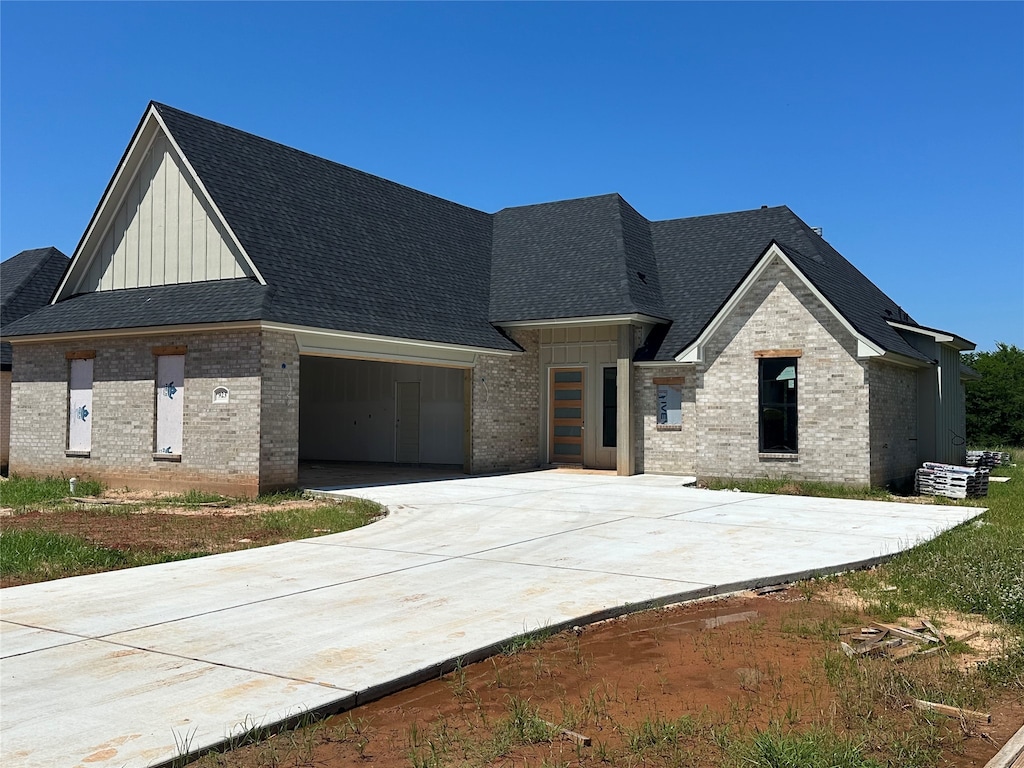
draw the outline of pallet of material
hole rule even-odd
[[[974,467],[991,468],[1010,464],[1010,454],[1007,452],[991,451],[967,451],[966,464],[970,467]]]
[[[915,474],[915,490],[918,495],[940,496],[957,499],[972,497],[986,496],[988,491],[988,470],[980,467],[965,467],[927,462]]]

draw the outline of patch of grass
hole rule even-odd
[[[378,518],[381,514],[380,507],[372,502],[364,500],[346,500],[336,504],[320,505],[267,512],[259,516],[260,525],[280,536],[290,539],[308,538],[329,533],[337,533],[360,527]]]
[[[828,730],[816,729],[804,732],[786,731],[776,725],[756,734],[749,740],[736,743],[732,746],[733,758],[737,764],[754,768],[882,768],[882,764],[865,755],[865,744],[856,740],[844,738]]]
[[[508,754],[515,747],[549,741],[554,734],[554,729],[539,715],[539,709],[531,704],[530,700],[513,695],[507,698],[507,715],[496,722],[492,731],[493,735],[487,750],[487,762],[491,762],[494,758]]]
[[[194,489],[191,489],[183,494],[175,496],[169,496],[159,500],[164,504],[173,504],[187,506],[194,506],[207,503],[214,503],[226,501],[227,497]]]
[[[867,486],[851,486],[833,483],[806,481],[799,481],[783,477],[781,478],[763,478],[752,480],[743,480],[732,478],[702,478],[702,484],[710,490],[727,490],[738,489],[742,492],[764,494],[795,495],[817,497],[877,500],[887,500],[891,497],[886,489],[874,488]]]
[[[204,554],[200,552],[183,553],[179,552],[161,554],[133,552],[93,545],[79,537],[34,530],[8,530],[0,532],[0,576],[16,576],[28,580],[41,581],[93,572],[118,569],[188,558]]]
[[[668,759],[680,750],[680,740],[692,736],[696,731],[696,724],[692,717],[686,716],[676,719],[670,719],[656,713],[647,716],[637,724],[635,728],[624,727],[624,733],[628,747],[637,757],[642,757],[649,752]]]
[[[32,505],[59,502],[70,496],[69,477],[48,477],[44,479],[24,478],[13,474],[9,479],[0,483],[0,505],[21,508]],[[75,496],[97,496],[103,489],[99,482],[79,479],[76,483]]]
[[[507,656],[512,656],[539,646],[548,640],[554,633],[548,628],[542,627],[535,630],[525,632],[512,638],[501,646],[501,654]]]

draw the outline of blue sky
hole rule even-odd
[[[7,1],[0,4],[0,256],[52,244],[71,255],[149,100],[165,103],[482,210],[617,191],[650,220],[787,204],[921,323],[957,332],[989,350],[998,340],[1024,346],[1024,3],[486,3],[52,3]]]

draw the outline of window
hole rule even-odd
[[[158,354],[156,358],[156,428],[154,458],[160,460],[180,460],[182,449],[184,385],[184,354]]]
[[[767,453],[797,453],[797,357],[772,357],[759,359],[759,451]]]
[[[89,457],[91,450],[91,427],[93,420],[93,408],[92,393],[94,352],[76,352],[67,354],[69,361],[69,392],[68,435],[66,456]]]
[[[657,405],[656,426],[657,430],[682,430],[682,389],[684,381],[683,377],[669,377],[667,378],[655,378],[653,382],[657,389]]]
[[[602,415],[602,446],[608,448],[616,448],[617,412],[617,367],[604,367],[603,372]]]

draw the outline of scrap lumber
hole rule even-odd
[[[940,643],[939,638],[918,631],[879,622],[873,622],[873,625],[881,629],[885,629],[891,634],[923,644]]]
[[[991,714],[936,703],[918,699],[914,699],[913,702],[915,707],[920,710],[931,711],[951,717],[967,721],[991,723]]]
[[[591,746],[591,738],[586,736],[562,727],[548,721],[544,721],[545,723],[550,729],[555,730],[562,736],[573,741],[582,746]]]
[[[939,641],[943,645],[947,645],[947,641],[944,634],[937,627],[927,620],[923,620],[922,622],[926,628],[928,628],[933,634],[937,636]]]
[[[1003,746],[990,761],[986,764],[985,768],[1019,768],[1019,766],[1024,766],[1024,726],[1022,726]]]

